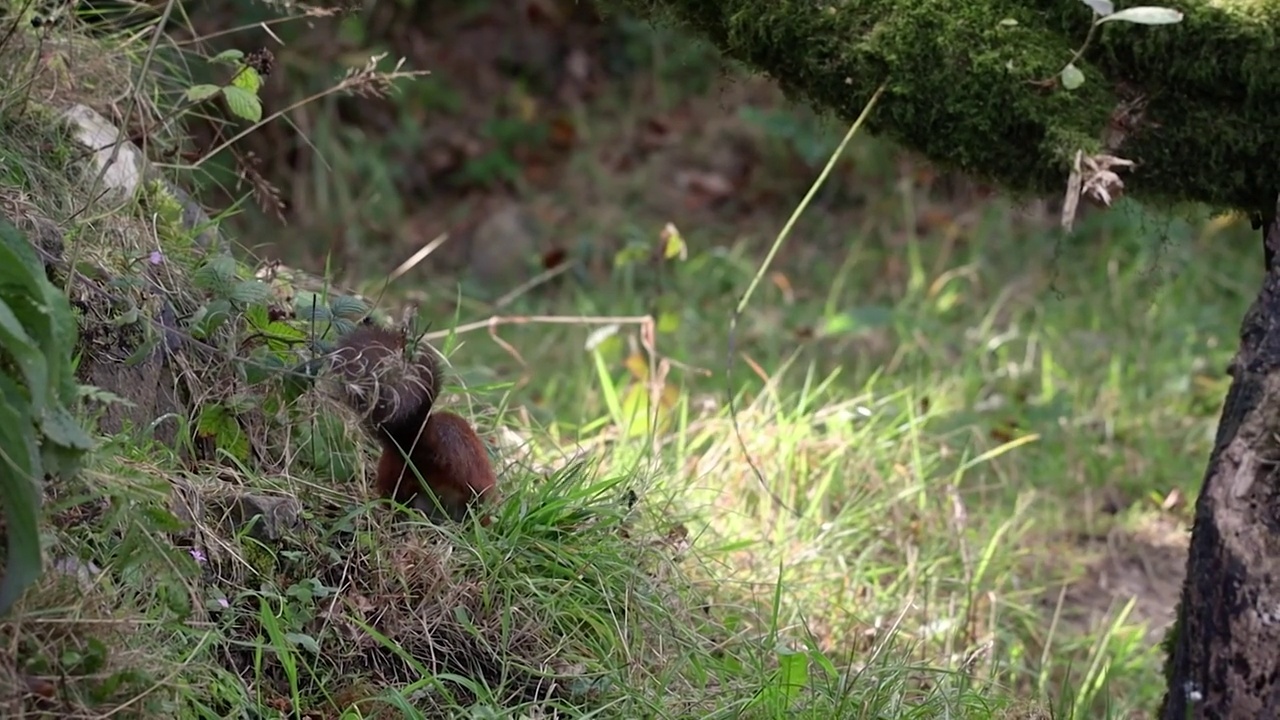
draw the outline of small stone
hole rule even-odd
[[[485,283],[503,284],[526,278],[531,270],[533,261],[538,256],[539,230],[536,218],[526,209],[516,202],[507,202],[479,223],[470,239],[468,254],[469,267],[479,280]]]

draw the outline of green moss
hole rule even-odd
[[[883,80],[889,85],[866,129],[887,136],[945,166],[993,180],[1016,192],[1061,193],[1074,151],[1096,151],[1118,99],[1117,88],[1146,97],[1149,123],[1132,132],[1119,154],[1140,163],[1126,178],[1128,194],[1159,202],[1192,201],[1243,209],[1270,208],[1280,187],[1280,165],[1256,159],[1274,157],[1280,143],[1280,74],[1276,67],[1280,6],[1260,1],[1210,4],[1207,0],[1176,3],[1187,16],[1180,25],[1153,27],[1116,22],[1102,25],[1079,66],[1086,76],[1085,85],[1072,91],[1036,82],[1055,77],[1086,37],[1092,17],[1086,5],[1074,2],[1043,4],[1008,0],[830,1],[824,4],[793,0],[612,0],[613,5],[678,22],[715,43],[726,55],[773,75],[791,95],[854,119]]]
[[[183,208],[178,199],[158,180],[152,180],[145,183],[143,191],[143,196],[149,210],[156,215],[162,241],[172,241],[176,236],[189,235],[183,226],[182,219]]]
[[[259,543],[250,541],[239,543],[240,557],[259,575],[265,577],[273,577],[278,570],[277,557],[273,552]],[[264,522],[259,519],[254,522]]]
[[[197,247],[195,239],[197,233],[187,227],[184,221],[184,208],[182,203],[167,187],[161,180],[154,179],[143,183],[140,194],[140,204],[150,216],[154,217],[157,236],[167,256],[172,260],[182,261],[185,266],[192,267],[201,255]]]

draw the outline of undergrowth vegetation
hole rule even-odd
[[[1185,556],[1184,533],[1226,384],[1225,368],[1252,279],[1222,268],[1253,267],[1247,223],[1188,210],[1167,217],[1127,202],[1083,219],[1065,238],[1042,209],[975,194],[947,198],[927,171],[884,144],[859,136],[800,219],[776,264],[762,269],[763,250],[837,144],[839,130],[799,108],[744,100],[732,120],[749,128],[764,164],[739,224],[712,225],[700,197],[674,211],[640,190],[670,188],[671,167],[656,163],[603,173],[594,153],[655,124],[637,119],[626,87],[605,94],[580,123],[583,143],[560,190],[537,190],[519,122],[488,127],[506,139],[463,163],[461,177],[553,195],[579,211],[561,231],[613,239],[529,281],[472,293],[474,278],[360,282],[362,294],[339,289],[349,258],[378,263],[367,242],[402,212],[395,134],[357,154],[336,128],[336,97],[396,98],[393,108],[450,114],[447,80],[421,89],[418,71],[352,51],[347,71],[278,105],[262,94],[279,61],[261,50],[207,50],[190,24],[158,32],[158,20],[39,19],[37,7],[6,4],[0,34],[0,183],[0,258],[40,250],[40,260],[0,262],[0,440],[8,562],[0,601],[0,701],[4,718],[83,717],[1125,718],[1150,717],[1164,689],[1158,640],[1172,614]],[[452,365],[450,402],[494,439],[503,499],[492,525],[431,526],[370,499],[370,444],[328,391],[323,355],[334,338],[370,314],[387,323],[407,304]],[[312,274],[221,248],[221,236],[264,237],[280,193],[239,148],[304,109],[317,155],[339,165],[311,168],[310,229],[345,234]],[[146,146],[149,174],[134,194],[107,193],[95,157],[59,119],[77,103],[92,108]],[[657,86],[712,84],[704,50],[618,18],[619,47],[641,46]],[[210,185],[266,211],[204,222],[162,178]],[[764,281],[731,332],[736,302],[755,278]],[[186,124],[216,129],[214,142],[196,141]],[[63,327],[73,314],[80,327],[75,352]],[[668,111],[686,100],[662,95],[654,105]],[[305,187],[285,191],[294,212]],[[27,591],[7,609],[12,582]]]

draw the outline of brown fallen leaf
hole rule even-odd
[[[697,170],[685,170],[677,173],[675,180],[677,186],[686,193],[686,205],[694,209],[700,208],[720,202],[731,196],[735,189],[734,185],[723,175],[716,173]]]

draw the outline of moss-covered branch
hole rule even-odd
[[[1280,3],[1258,0],[1166,0],[1131,4],[1169,5],[1186,13],[1181,24],[1152,27],[1118,22],[1101,25],[1083,58],[1075,62],[1086,74],[1085,85],[1072,91],[1039,82],[1056,76],[1084,41],[1093,17],[1088,5],[1074,0],[1046,3],[1022,0],[597,0],[604,8],[626,8],[651,18],[675,21],[715,44],[728,56],[775,77],[790,94],[853,120],[882,80],[889,85],[867,126],[871,132],[887,136],[941,164],[993,180],[1014,191],[1062,192],[1074,151],[1096,152],[1134,101],[1145,110],[1113,152],[1139,164],[1125,175],[1127,194],[1156,201],[1197,201],[1246,209],[1270,208],[1280,187],[1280,165],[1259,160],[1280,153],[1280,55],[1277,51]]]

